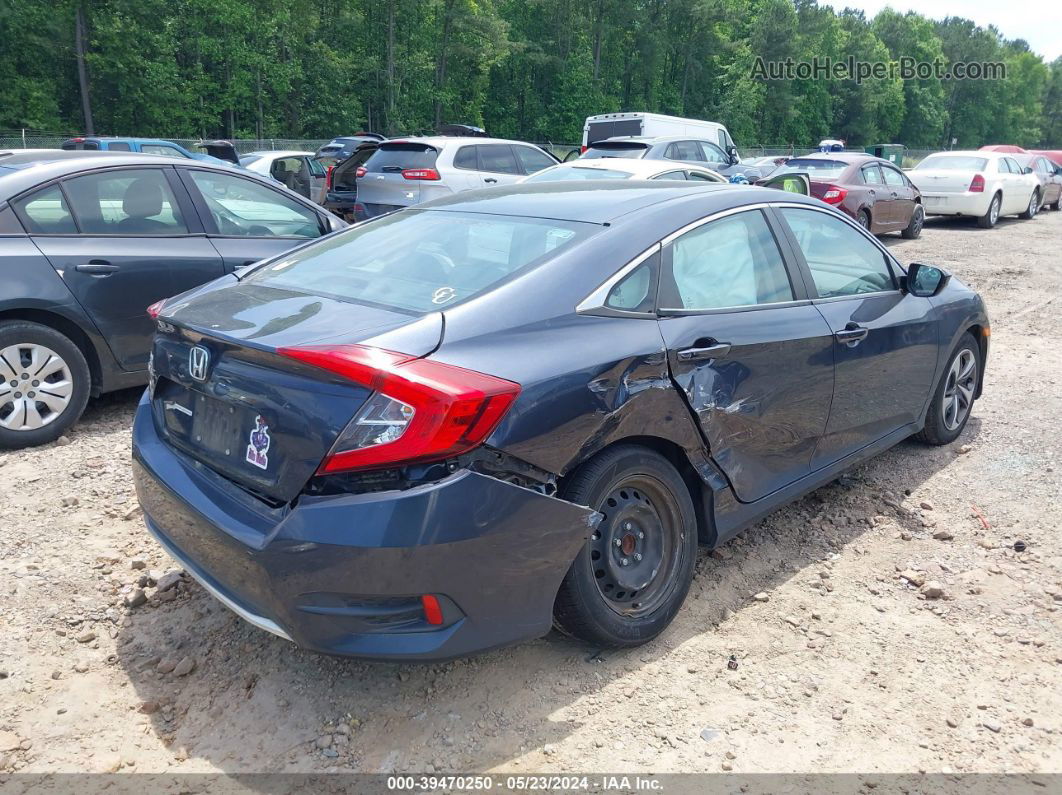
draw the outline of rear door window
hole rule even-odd
[[[131,147],[128,143],[124,142],[112,142],[108,144],[108,151],[131,151]]]
[[[876,165],[863,166],[861,172],[864,183],[868,185],[880,185],[885,184],[881,173],[881,169]]]
[[[526,146],[512,146],[513,150],[516,154],[518,160],[524,174],[532,174],[556,164],[554,160],[544,153],[536,149]]]
[[[506,144],[486,144],[477,146],[479,161],[479,170],[485,172],[512,174],[522,174],[523,172],[517,162],[511,147]]]
[[[672,160],[700,162],[705,160],[697,141],[679,141],[669,144],[665,152],[665,157]]]
[[[555,257],[558,252],[595,233],[600,227],[586,223],[471,213],[407,210],[376,219],[310,246],[256,270],[245,277],[246,281],[418,313],[434,312],[481,293],[513,275]]]
[[[422,143],[408,142],[383,144],[365,163],[366,171],[370,173],[398,173],[407,169],[422,169],[435,167],[438,154],[438,150],[431,146]]]
[[[271,188],[246,178],[210,171],[190,169],[191,178],[208,210],[218,234],[233,237],[284,237],[315,238],[323,234],[320,219],[313,210]]]
[[[36,192],[15,202],[14,207],[24,227],[32,234],[77,234],[77,228],[65,198],[58,185],[53,185]]]
[[[70,178],[63,183],[82,233],[89,235],[112,235],[147,236],[184,234],[188,231],[163,169],[120,169]]]
[[[748,306],[791,301],[794,295],[780,251],[762,212],[757,210],[744,212],[702,225],[679,237],[670,246],[671,276],[662,283],[661,304],[668,308],[698,310]]]

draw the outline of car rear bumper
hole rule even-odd
[[[987,192],[977,193],[964,192],[960,193],[926,192],[922,190],[921,194],[924,207],[927,215],[960,215],[980,217],[984,215],[988,210],[993,194]]]
[[[562,578],[599,516],[591,510],[464,469],[436,483],[400,491],[300,497],[293,506],[270,507],[166,445],[157,435],[147,402],[142,402],[136,414],[133,444],[135,485],[148,528],[171,556],[220,601],[253,624],[312,650],[368,658],[437,660],[453,658],[544,635],[551,628],[553,600]],[[428,625],[419,606],[422,594],[436,595],[443,609],[443,626]]]

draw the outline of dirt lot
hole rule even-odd
[[[129,427],[137,393],[127,392],[94,401],[66,444],[0,455],[0,626],[0,770],[43,771],[475,771],[859,771],[863,772],[1062,771],[1062,556],[1056,543],[1062,520],[1062,319],[1062,213],[1046,213],[1031,222],[1008,220],[991,232],[967,222],[931,221],[920,241],[887,240],[901,259],[940,263],[983,292],[994,324],[986,388],[963,438],[950,447],[931,449],[909,441],[768,519],[712,555],[703,550],[691,596],[672,628],[647,648],[606,654],[556,636],[473,659],[432,666],[371,664],[320,657],[244,624],[188,579],[164,575],[174,567],[143,529],[130,480]],[[922,580],[938,582],[944,598],[928,600],[915,586]],[[134,606],[138,581],[146,584],[146,603]]]

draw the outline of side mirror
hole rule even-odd
[[[730,165],[736,164],[740,162],[740,158],[736,146],[731,146],[727,148],[727,153],[730,159]]]
[[[951,279],[951,274],[940,268],[919,263],[912,263],[908,268],[905,280],[905,289],[912,295],[920,297],[931,297],[940,293]]]
[[[1025,167],[1023,170],[1023,174],[1029,175],[1028,174],[1033,174],[1033,168],[1031,167]]]

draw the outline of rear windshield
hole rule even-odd
[[[614,157],[639,158],[643,157],[648,148],[647,144],[637,143],[625,143],[623,144],[599,144],[588,147],[587,151],[580,156],[587,159],[594,158]]]
[[[384,144],[365,162],[366,172],[379,173],[396,173],[406,169],[423,168],[434,168],[438,152],[435,148],[425,144],[417,143]]]
[[[917,170],[924,170],[928,169],[968,171],[985,171],[988,159],[974,156],[946,155],[934,155],[924,159],[913,168]]]
[[[850,164],[841,161],[818,159],[791,159],[778,170],[772,173],[772,177],[788,173],[807,173],[813,180],[822,179],[836,179]]]
[[[618,170],[598,168],[574,167],[554,167],[539,172],[527,178],[524,182],[537,182],[570,181],[604,179],[626,179],[632,176],[629,172]]]
[[[559,251],[597,232],[598,225],[578,222],[443,211],[408,210],[382,217],[321,241],[256,270],[243,279],[248,282],[311,293],[337,299],[373,304],[420,314],[437,311],[484,292],[515,273],[552,259]]]

